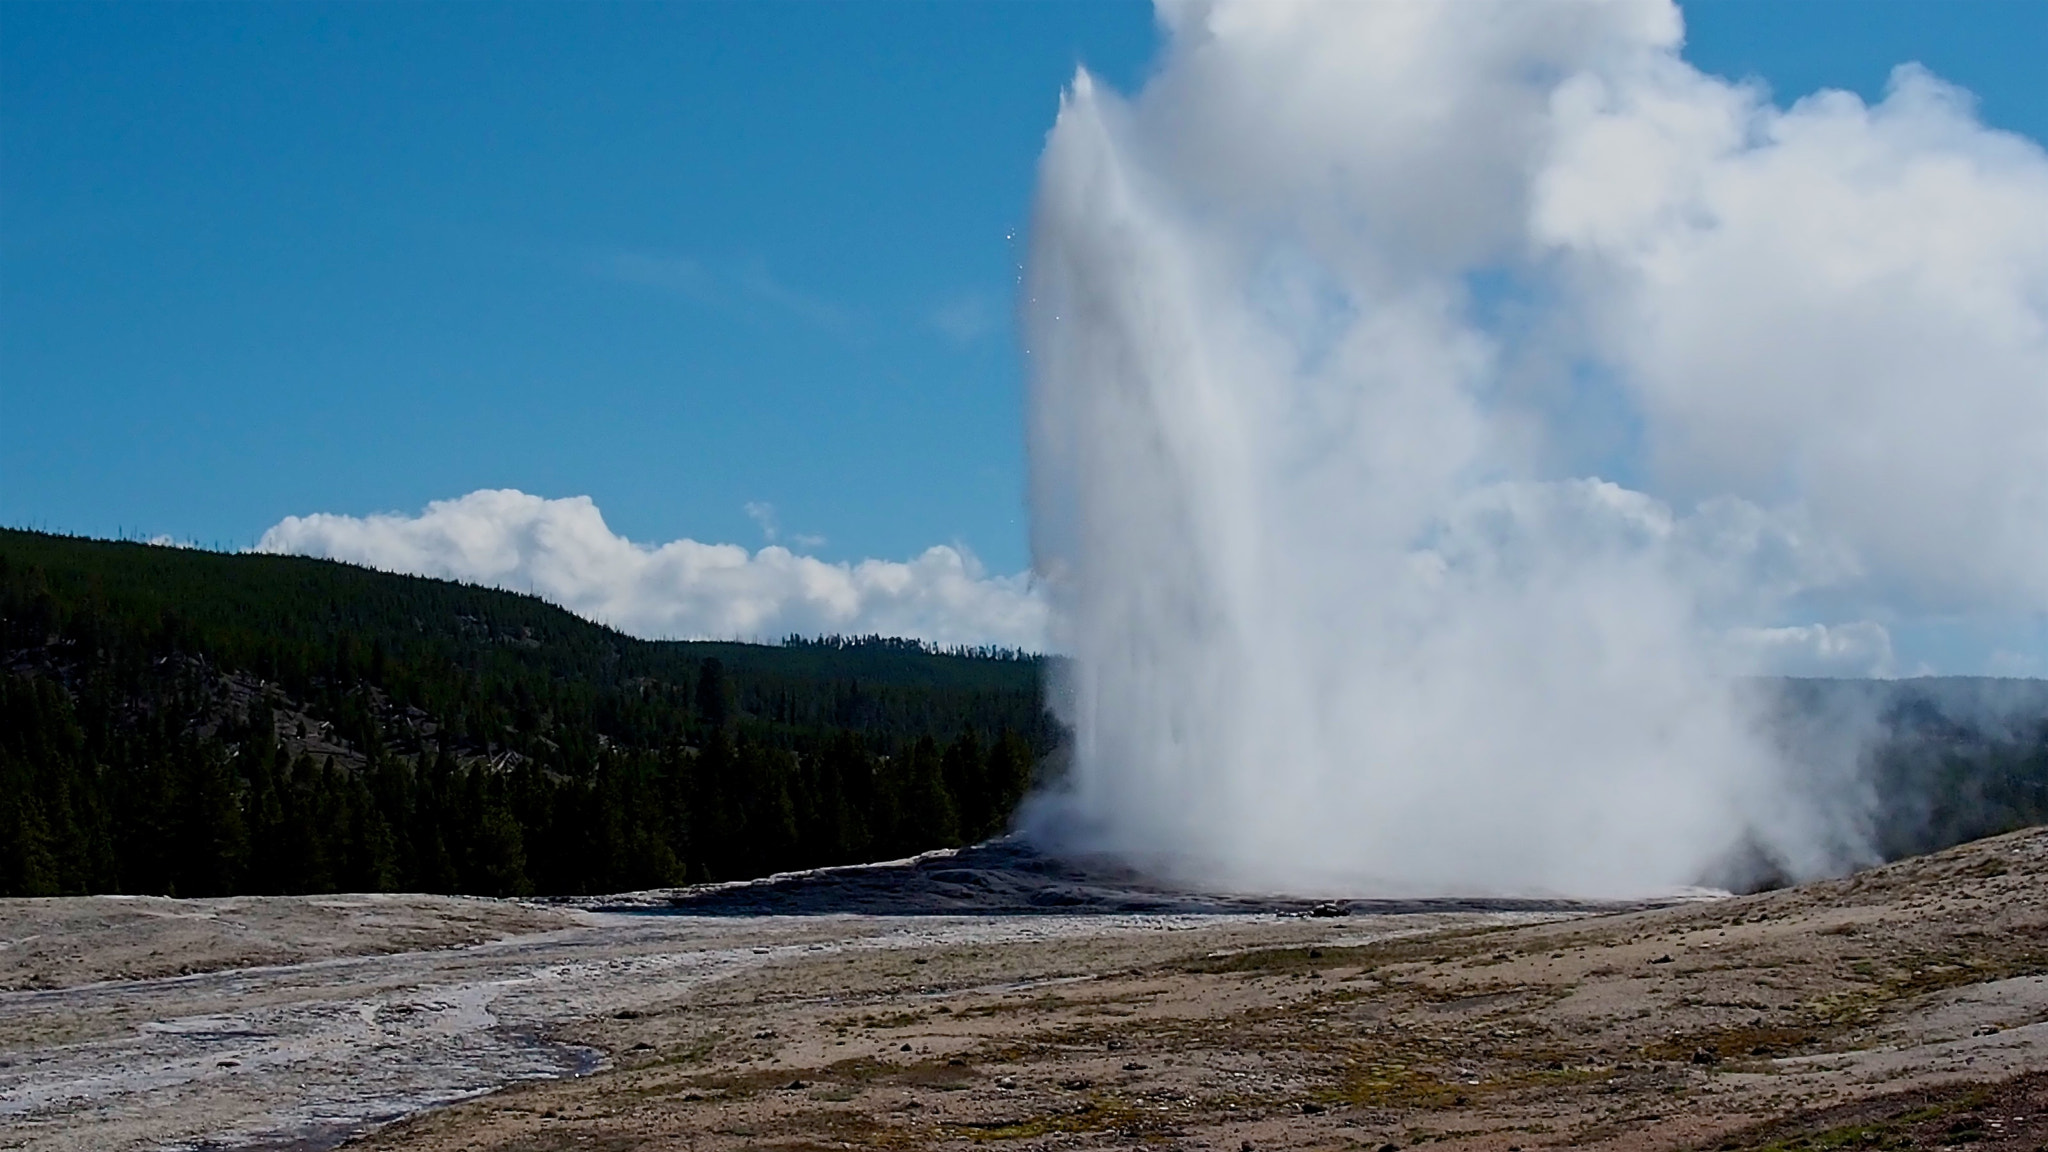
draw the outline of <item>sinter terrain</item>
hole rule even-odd
[[[2048,1140],[2048,831],[2033,829],[1801,888],[1659,906],[1350,907],[1214,914],[723,915],[399,896],[123,900],[101,897],[1,902],[0,998],[0,1145],[68,1150],[263,1147],[465,1150],[677,1149],[1454,1148],[1774,1149],[2039,1148]],[[835,886],[813,875],[766,886]]]

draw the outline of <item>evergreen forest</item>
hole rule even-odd
[[[0,529],[0,895],[131,893],[187,896],[387,890],[502,895],[598,893],[753,877],[783,870],[893,858],[1001,834],[1060,735],[1042,707],[1042,658],[1001,650],[940,651],[916,642],[874,637],[755,644],[638,641],[527,595],[296,557],[212,552]]]

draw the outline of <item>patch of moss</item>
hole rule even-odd
[[[1831,1110],[1839,1118],[1849,1119],[1847,1123],[1829,1124],[1822,1117],[1793,1118],[1735,1135],[1712,1146],[1715,1152],[1842,1152],[1866,1149],[1881,1152],[1918,1148],[1934,1144],[1949,1147],[1972,1143],[1988,1137],[1982,1116],[1976,1114],[1992,1097],[1983,1088],[1972,1088],[1909,1107],[1893,1105],[1901,1110],[1886,1117],[1880,1104],[1874,1116],[1869,1103],[1840,1106],[1863,1113],[1852,1118],[1840,1116],[1841,1109]]]
[[[1127,1102],[1112,1098],[1093,1098],[1078,1107],[1021,1118],[1005,1118],[989,1122],[948,1125],[949,1133],[979,1142],[1030,1139],[1056,1134],[1076,1134],[1113,1130],[1128,1136],[1156,1134],[1168,1126],[1157,1117],[1147,1115]]]
[[[1970,985],[2048,973],[2048,952],[2029,949],[2002,955],[1945,953],[1895,957],[1865,987],[1834,993],[1816,999],[1805,1006],[1807,1013],[1821,1024],[1835,1026],[1869,1023],[1893,1002]]]
[[[1321,1095],[1324,1102],[1375,1108],[1410,1109],[1442,1109],[1466,1104],[1479,1086],[1445,1081],[1425,1071],[1399,1064],[1377,1064],[1348,1070],[1334,1089]]]
[[[1651,1060],[1689,1061],[1702,1051],[1711,1053],[1716,1061],[1752,1057],[1768,1058],[1806,1050],[1822,1038],[1819,1030],[1808,1027],[1761,1025],[1748,1025],[1721,1029],[1680,1034],[1643,1047],[1642,1055]]]

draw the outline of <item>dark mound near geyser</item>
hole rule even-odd
[[[1248,914],[1331,916],[1466,911],[1587,911],[1639,905],[1560,899],[1461,898],[1319,900],[1195,891],[1166,885],[1113,862],[1050,857],[1015,837],[894,862],[818,869],[746,881],[565,901],[594,910],[717,916],[816,915]]]

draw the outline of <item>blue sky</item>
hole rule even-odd
[[[762,541],[747,504],[772,503],[784,535],[820,536],[825,558],[906,557],[933,543],[963,542],[999,572],[1027,564],[1019,382],[1009,309],[1034,163],[1063,83],[1080,61],[1129,89],[1155,48],[1149,9],[1133,3],[0,6],[0,523],[246,545],[286,514],[405,510],[488,486],[594,499],[614,529],[640,540]],[[1893,64],[1914,59],[1978,94],[1988,123],[2048,139],[2048,1],[1720,2],[1688,7],[1689,58],[1708,71],[1765,79],[1782,101],[1830,85],[1877,97]]]

